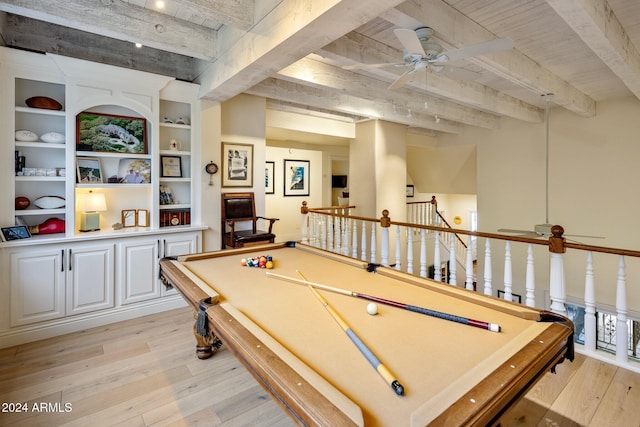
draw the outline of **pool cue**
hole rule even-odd
[[[302,281],[293,277],[290,277],[269,272],[265,275],[272,277],[277,278],[299,284],[311,285],[316,288],[326,290],[332,292],[367,300],[403,309],[421,314],[446,320],[495,332],[501,332],[500,325],[495,324],[446,313],[426,308],[386,299],[374,296],[320,284],[306,281]]]
[[[311,284],[307,280],[301,272],[297,270],[297,272],[306,283],[308,287],[325,308],[341,327],[354,344],[379,374],[391,387],[397,395],[402,396],[404,395],[404,388],[394,377],[390,372],[375,355],[358,336],[345,321],[328,303]]]

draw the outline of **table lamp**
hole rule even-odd
[[[89,193],[79,195],[79,207],[81,211],[80,216],[80,232],[96,231],[100,229],[100,216],[99,212],[107,210],[104,193],[93,193],[93,191],[89,191]]]

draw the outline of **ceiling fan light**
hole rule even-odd
[[[436,43],[422,43],[425,53],[425,58],[430,59],[434,59],[438,57],[442,51],[442,46]]]

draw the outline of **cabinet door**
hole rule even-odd
[[[152,299],[160,296],[160,284],[157,275],[160,241],[157,239],[148,239],[130,239],[120,244],[120,264],[119,304],[127,304]]]
[[[178,234],[167,237],[163,239],[163,256],[176,256],[196,253],[198,249],[197,246],[197,238],[195,233],[185,233],[183,234]]]
[[[65,317],[65,249],[60,247],[52,247],[51,249],[39,251],[31,249],[17,251],[11,254],[10,282],[11,286],[11,326],[16,326]]]
[[[162,240],[163,250],[163,256],[176,256],[189,254],[199,252],[197,233],[186,233],[170,236]],[[167,289],[165,286],[161,286],[162,295],[172,295],[178,292],[172,288]]]
[[[89,312],[114,307],[114,244],[106,244],[97,246],[76,245],[69,248],[67,271],[67,286],[69,290],[67,298],[68,315]]]

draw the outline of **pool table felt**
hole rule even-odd
[[[489,305],[497,305],[497,310],[443,293],[406,283],[402,274],[396,278],[364,271],[365,263],[350,260],[349,264],[331,260],[332,254],[318,256],[317,251],[298,248],[270,249],[278,274],[296,277],[298,269],[311,281],[498,324],[502,326],[502,332],[497,333],[438,319],[379,304],[379,313],[373,317],[365,311],[368,301],[324,291],[320,292],[395,376],[406,389],[405,397],[398,397],[370,365],[308,288],[265,276],[265,270],[240,266],[240,259],[245,256],[266,255],[258,249],[252,254],[188,261],[181,263],[206,283],[200,285],[207,294],[219,293],[219,302],[230,303],[297,357],[361,407],[365,425],[424,425],[457,400],[481,379],[541,333],[549,324],[536,322],[501,311],[501,301],[490,300]],[[538,311],[521,308],[523,312],[535,315]],[[478,405],[484,396],[477,396]],[[449,285],[432,284],[437,287]]]

